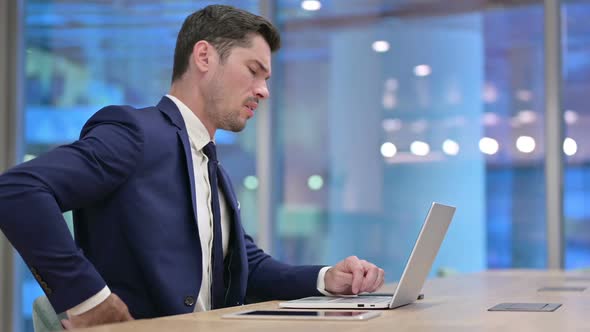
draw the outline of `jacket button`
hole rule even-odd
[[[190,296],[186,296],[184,300],[184,304],[189,307],[191,307],[193,306],[195,302],[194,297]]]

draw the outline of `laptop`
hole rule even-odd
[[[456,209],[455,207],[449,206],[434,202],[431,206],[422,227],[393,296],[362,295],[351,297],[325,296],[316,296],[278,303],[281,308],[348,309],[392,309],[412,303],[416,300],[430,271],[437,253],[441,245]]]

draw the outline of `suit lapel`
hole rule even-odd
[[[229,260],[226,267],[229,267],[230,281],[226,298],[226,305],[237,305],[242,304],[245,297],[248,277],[248,269],[246,251],[244,240],[244,230],[242,229],[239,205],[229,177],[219,163],[220,184],[228,206],[232,211],[230,239],[231,245]]]
[[[182,143],[184,153],[188,172],[189,176],[191,193],[191,200],[193,208],[193,218],[195,223],[197,223],[196,215],[197,213],[196,199],[194,170],[191,151],[190,144],[188,140],[188,136],[186,130],[179,130],[177,133]]]
[[[234,190],[228,175],[227,174],[219,162],[219,168],[221,176],[219,180],[221,188],[224,194],[229,208],[230,208],[233,215],[239,214],[239,210],[238,203]]]
[[[194,170],[190,145],[188,136],[185,124],[181,114],[174,102],[167,97],[163,97],[156,107],[167,117],[170,122],[178,128],[177,133],[180,139],[184,153],[190,185],[192,208],[193,206],[193,220],[196,225],[197,221],[196,217],[197,211],[196,201],[195,184]]]

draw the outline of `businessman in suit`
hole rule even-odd
[[[85,125],[78,141],[55,149],[33,160],[11,169],[0,177],[0,228],[22,256],[57,312],[66,312],[68,317],[61,322],[66,328],[90,326],[105,323],[201,311],[244,304],[248,296],[263,299],[287,299],[324,294],[351,294],[376,291],[384,282],[383,270],[370,263],[351,256],[333,266],[293,266],[276,261],[256,246],[241,226],[240,208],[228,176],[217,159],[213,138],[217,128],[239,132],[254,115],[259,102],[269,97],[266,80],[271,76],[271,54],[280,47],[279,33],[271,23],[262,17],[228,6],[212,5],[187,16],[177,38],[171,89],[155,107],[138,109],[128,106],[108,106],[96,113]],[[74,210],[75,243],[70,235],[62,216],[62,211]]]

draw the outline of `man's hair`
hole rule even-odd
[[[218,53],[222,62],[226,59],[233,47],[251,47],[251,36],[257,34],[262,36],[268,44],[272,53],[280,48],[280,36],[276,27],[265,18],[231,6],[223,5],[210,5],[192,14],[186,18],[178,34],[175,50],[172,83],[180,78],[187,70],[190,56],[197,41],[205,40],[214,46]]]

